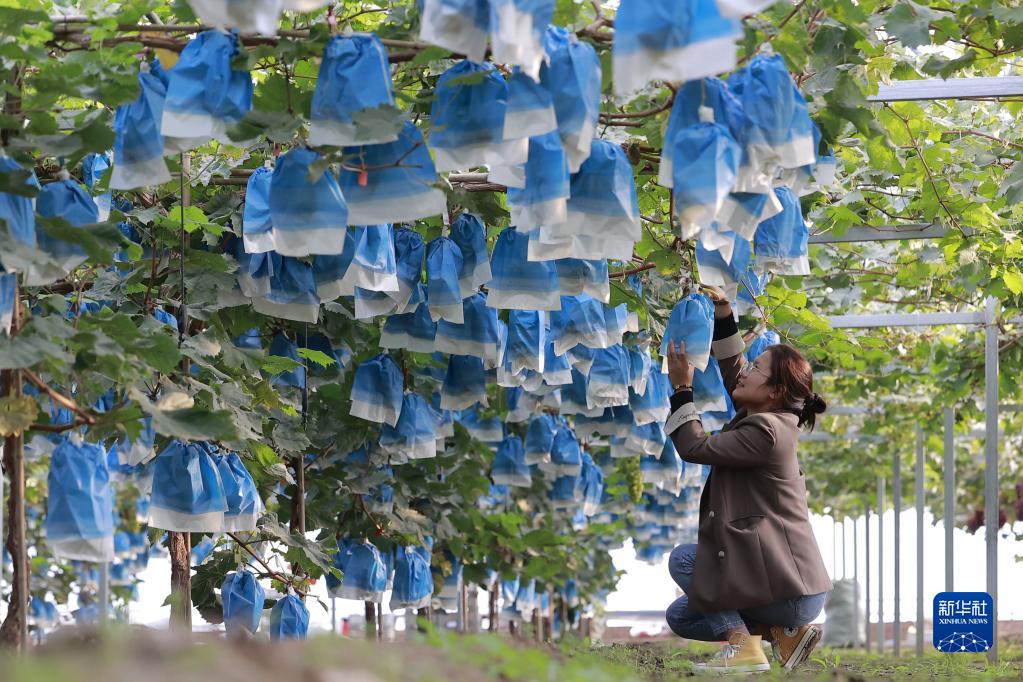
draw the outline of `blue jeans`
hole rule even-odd
[[[705,613],[698,613],[689,609],[687,596],[682,596],[670,605],[666,611],[666,622],[677,636],[699,641],[720,641],[724,632],[730,629],[745,626],[749,628],[751,624],[778,625],[797,627],[811,622],[822,610],[827,593],[800,596],[753,608]],[[669,573],[682,590],[689,594],[691,588],[697,545],[688,544],[675,547],[669,557]]]

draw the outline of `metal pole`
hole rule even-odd
[[[865,531],[865,608],[866,621],[864,649],[869,651],[871,644],[870,584],[871,568],[870,518],[871,514],[869,505],[866,506],[864,519]]]
[[[954,440],[954,411],[950,408],[945,408],[943,412],[944,420],[944,501],[945,575],[945,591],[953,591],[954,579],[954,556],[955,500],[955,463]]]
[[[916,619],[916,657],[923,657],[924,633],[924,500],[924,467],[925,449],[923,429],[917,424],[917,447],[915,467],[915,491],[916,519],[916,582],[917,586],[916,595],[917,606]]]
[[[853,594],[854,598],[853,621],[853,627],[854,631],[853,642],[854,647],[858,648],[861,644],[860,640],[859,609],[860,604],[859,595],[858,548],[858,521],[854,516],[853,521],[853,571],[854,585]]]
[[[336,598],[332,597],[331,600],[331,630],[332,634],[337,634],[336,609]]]
[[[877,594],[878,612],[877,635],[877,647],[878,653],[883,653],[884,647],[884,610],[883,587],[884,583],[883,566],[883,517],[885,505],[885,481],[883,477],[878,477],[877,481],[878,539],[878,570],[877,581],[878,585]]]
[[[893,553],[894,568],[893,603],[893,652],[896,657],[901,656],[901,616],[900,612],[901,586],[901,513],[902,491],[901,468],[901,455],[897,450],[893,457],[893,478],[892,491],[894,518]]]
[[[832,517],[832,578],[836,581],[838,578],[837,547],[837,523],[833,514]]]
[[[99,578],[99,621],[101,625],[106,624],[109,619],[110,612],[109,581],[109,574],[110,562],[100,562],[99,569],[100,574]]]
[[[987,591],[991,596],[993,607],[991,616],[994,630],[991,646],[987,653],[987,660],[994,665],[998,660],[997,644],[998,640],[997,550],[999,510],[998,502],[999,490],[998,466],[999,462],[998,435],[999,419],[999,390],[998,385],[999,367],[997,315],[999,302],[993,297],[988,297],[985,306],[985,384],[986,404],[985,475],[985,507],[986,573]]]
[[[846,522],[849,517],[843,517],[842,524],[842,543],[841,545],[842,549],[841,553],[842,559],[842,569],[841,576],[843,580],[847,577],[847,551]]]

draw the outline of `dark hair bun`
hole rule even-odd
[[[827,408],[827,403],[818,393],[812,393],[806,402],[806,407],[812,410],[816,414],[821,414],[825,412]]]

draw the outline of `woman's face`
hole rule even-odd
[[[771,373],[771,352],[764,352],[753,361],[745,364],[739,374],[737,383],[732,395],[733,401],[739,406],[748,409],[764,409],[770,407],[779,397],[778,387],[770,385],[769,380]]]

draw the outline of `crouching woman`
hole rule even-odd
[[[715,303],[713,352],[738,413],[715,436],[706,434],[693,404],[693,369],[686,360],[684,346],[669,344],[668,369],[674,391],[666,429],[683,461],[712,466],[700,500],[698,544],[677,546],[669,558],[669,572],[685,593],[666,610],[666,621],[678,636],[705,641],[728,641],[711,661],[694,667],[696,674],[750,673],[771,669],[760,642],[771,641],[776,660],[789,670],[805,660],[820,639],[820,630],[809,623],[817,617],[832,586],[810,525],[804,476],[797,459],[797,445],[801,427],[813,428],[816,415],[827,409],[823,400],[814,392],[811,366],[800,352],[789,345],[773,345],[751,363],[745,360],[743,343],[728,301],[720,290],[709,288]]]

